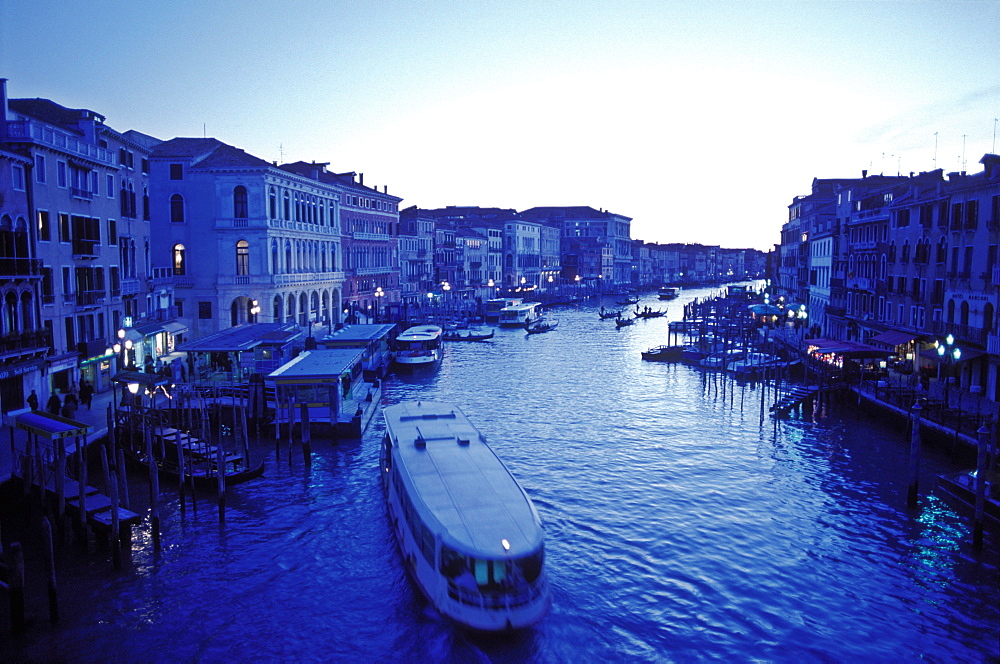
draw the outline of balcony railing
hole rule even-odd
[[[990,334],[987,338],[987,350],[989,354],[994,355],[1000,355],[1000,335]]]
[[[71,187],[71,195],[76,198],[87,200],[91,200],[93,197],[93,193],[88,190],[76,187]]]
[[[31,120],[7,122],[4,134],[9,142],[33,142],[55,148],[59,150],[78,155],[101,163],[106,166],[112,167],[116,166],[111,151],[81,140],[77,137],[65,132],[59,131],[48,125]]]
[[[94,306],[103,303],[107,296],[105,290],[89,290],[87,291],[78,291],[76,295],[76,305],[79,307]]]
[[[42,259],[20,258],[0,258],[0,277],[6,277],[41,276],[42,264]]]
[[[0,336],[0,355],[7,355],[42,349],[51,347],[52,343],[51,331],[44,330],[39,330],[15,333]]]
[[[955,323],[951,323],[943,321],[936,321],[934,324],[934,333],[943,337],[950,333],[958,340],[983,345],[987,344],[987,331],[983,329]]]
[[[99,244],[98,240],[78,238],[72,241],[72,252],[75,257],[97,258],[97,247]]]
[[[128,278],[130,279],[121,279],[121,290],[124,294],[131,295],[141,293],[141,283],[139,279]]]

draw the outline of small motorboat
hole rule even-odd
[[[681,345],[664,345],[652,348],[646,351],[642,351],[641,354],[643,360],[659,362],[677,362],[681,361],[685,346]]]
[[[470,330],[455,330],[445,331],[442,336],[443,339],[449,341],[484,341],[494,338],[494,330],[490,329],[489,332]]]

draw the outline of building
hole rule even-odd
[[[166,260],[173,272],[178,317],[195,339],[245,322],[295,323],[307,332],[318,326],[332,327],[341,320],[344,303],[344,258],[341,246],[341,212],[343,185],[326,177],[325,164],[312,164],[308,170],[293,164],[284,169],[213,138],[175,138],[156,145],[150,156],[150,208],[153,227],[153,261]]]

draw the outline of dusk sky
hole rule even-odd
[[[813,177],[858,177],[862,171],[892,174],[935,169],[979,171],[982,154],[996,150],[1000,94],[1000,1],[922,2],[843,1],[748,2],[434,2],[243,1],[87,2],[0,0],[0,77],[7,77],[9,97],[40,97],[100,112],[117,131],[133,129],[164,139],[208,135],[271,161],[329,161],[331,170],[364,172],[366,181],[403,198],[402,206],[486,205],[520,210],[536,206],[588,205],[632,217],[632,237],[649,241],[690,242],[767,249],[776,243],[792,197],[808,193]]]

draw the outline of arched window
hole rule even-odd
[[[293,270],[292,253],[291,242],[286,240],[285,245],[285,259],[284,272],[291,273]]]
[[[173,246],[172,253],[172,258],[173,270],[175,275],[186,275],[185,254],[185,247],[181,244],[177,244]]]
[[[947,322],[951,323],[955,322],[954,318],[955,314],[955,303],[953,299],[948,301],[947,308]]]
[[[248,209],[247,190],[243,185],[239,185],[234,188],[233,195],[234,217],[236,219],[248,219]]]
[[[20,300],[21,309],[20,316],[20,321],[21,329],[26,330],[32,330],[36,329],[34,313],[34,308],[32,304],[32,297],[30,292],[26,291],[21,293]]]
[[[170,214],[171,222],[178,223],[184,223],[184,202],[183,197],[179,194],[173,194],[170,199]]]
[[[288,190],[283,193],[283,219],[287,220],[291,220],[290,213],[290,196]]]
[[[149,199],[148,188],[145,184],[143,187],[143,218],[146,222],[150,220],[150,204]]]
[[[983,316],[983,323],[982,325],[984,333],[990,334],[994,327],[994,307],[991,303],[987,302],[984,307]]]
[[[275,187],[269,187],[269,216],[272,220],[277,217],[277,196]]]
[[[969,306],[968,302],[963,300],[960,306],[960,318],[959,323],[964,326],[969,326]]]
[[[271,246],[271,274],[277,274],[281,272],[279,264],[279,249],[277,240],[273,240]],[[281,318],[275,316],[275,321],[280,322]]]
[[[239,240],[236,245],[236,274],[240,276],[246,276],[250,274],[249,269],[249,243],[245,240]]]

